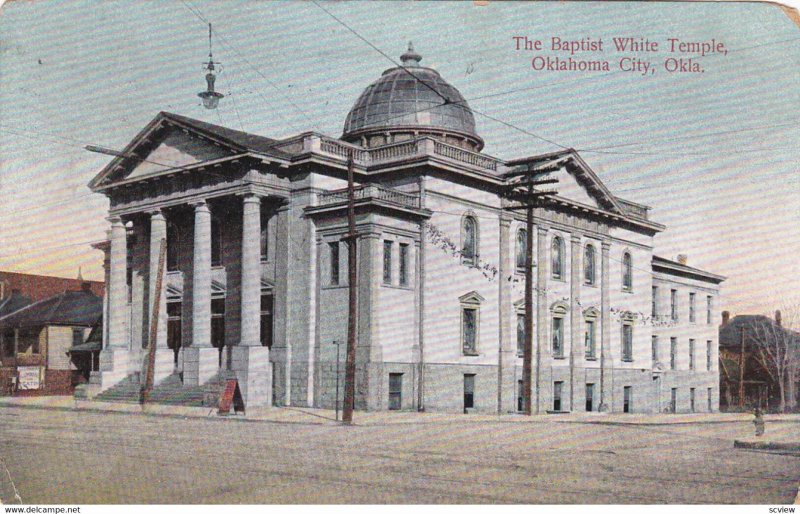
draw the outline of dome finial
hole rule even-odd
[[[419,66],[420,61],[422,60],[422,56],[415,52],[413,45],[414,44],[409,40],[408,49],[405,53],[401,55],[401,62],[403,66]]]

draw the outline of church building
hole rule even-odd
[[[536,411],[686,412],[718,410],[717,324],[721,276],[653,255],[654,236],[666,228],[650,218],[647,206],[616,197],[574,149],[504,160],[481,152],[485,142],[476,132],[473,114],[461,94],[409,47],[399,66],[387,70],[359,96],[347,116],[340,138],[309,131],[280,141],[161,111],[91,182],[89,188],[110,198],[106,306],[99,369],[81,394],[99,399],[114,399],[136,389],[144,375],[161,240],[166,240],[165,280],[155,338],[155,383],[187,402],[211,403],[223,379],[237,378],[246,407],[295,406],[334,408],[338,377],[343,381],[348,312],[347,225],[347,168],[351,157],[355,176],[358,293],[356,409],[508,413],[522,409],[522,349],[526,330],[532,330],[537,358],[530,394]],[[557,195],[534,213],[534,320],[525,327],[523,292],[526,245],[525,213],[504,197],[509,173],[520,166],[557,165]]]

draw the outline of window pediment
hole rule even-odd
[[[480,295],[477,291],[472,291],[460,297],[459,298],[460,303],[466,305],[474,305],[478,306],[485,301],[485,298]]]

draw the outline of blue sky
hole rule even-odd
[[[484,152],[506,159],[559,149],[532,134],[578,150],[616,195],[653,206],[651,217],[669,228],[656,238],[656,252],[668,258],[687,253],[690,264],[727,276],[724,306],[736,312],[766,312],[798,300],[800,199],[798,183],[800,119],[800,30],[776,5],[749,3],[491,3],[486,7],[463,3],[339,2],[322,5],[395,60],[411,39],[426,65],[435,68],[464,95],[476,112],[477,130],[487,143]],[[362,90],[393,64],[313,3],[165,1],[153,2],[11,2],[0,10],[0,189],[4,206],[0,211],[0,269],[73,276],[81,266],[85,277],[102,278],[101,255],[85,243],[105,238],[107,201],[85,185],[109,159],[80,149],[88,143],[121,149],[158,111],[164,110],[272,137],[283,137],[310,129],[340,136],[345,115]],[[604,39],[609,47],[612,37],[645,37],[666,46],[667,38],[723,41],[730,53],[702,57],[703,74],[667,74],[661,66],[666,51],[649,57],[660,69],[652,76],[624,73],[537,72],[530,68],[531,54],[515,51],[512,36]],[[207,55],[207,28],[200,16],[215,23],[214,57],[224,64],[216,87],[227,95],[216,112],[202,108],[196,95],[205,86],[201,66]],[[582,57],[609,60],[614,71],[619,54],[609,52]]]

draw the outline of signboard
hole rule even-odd
[[[40,388],[40,369],[37,365],[36,367],[18,367],[18,390],[31,390]]]

